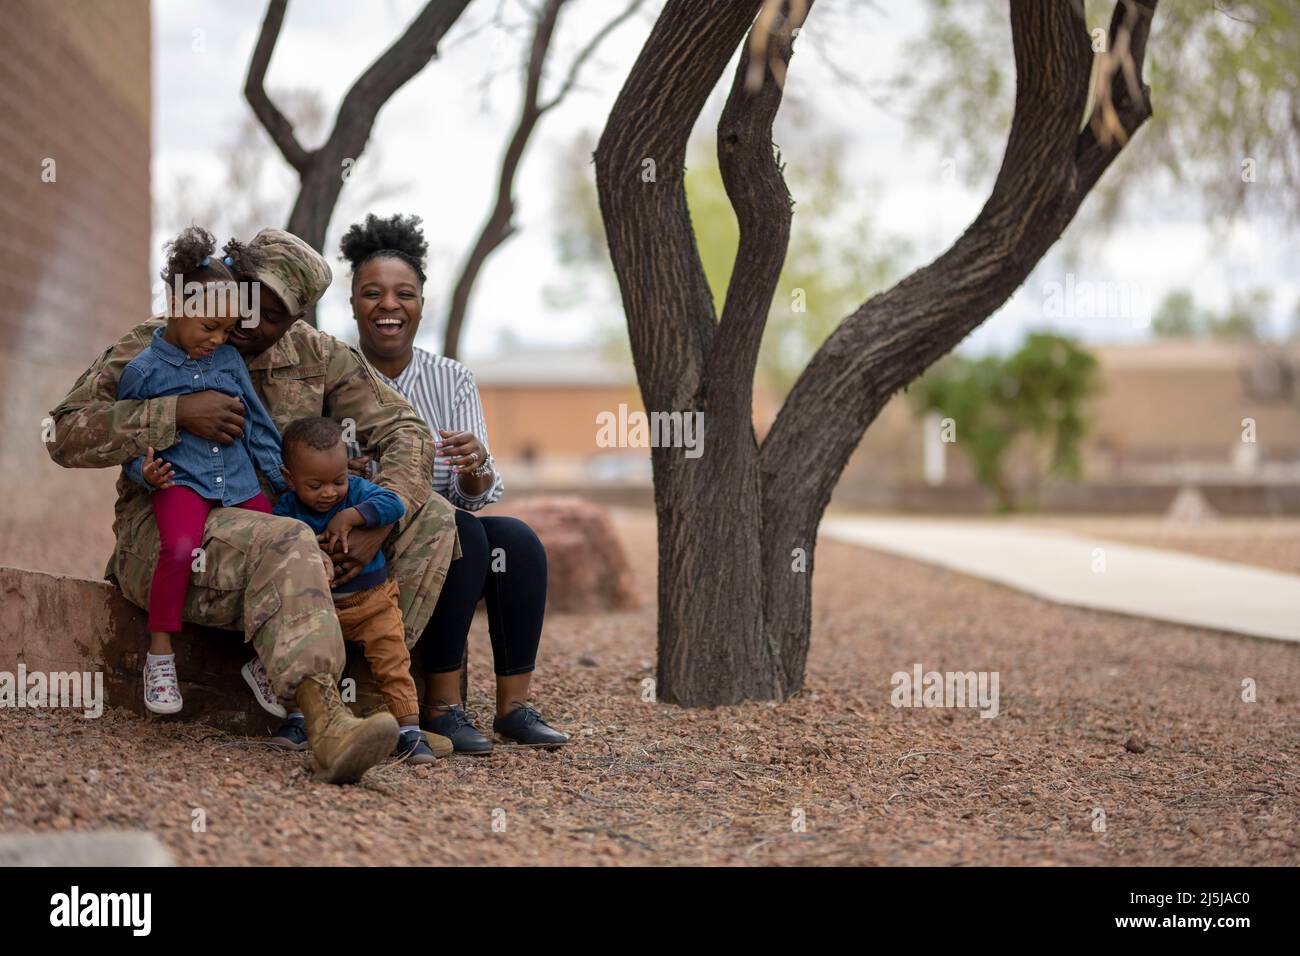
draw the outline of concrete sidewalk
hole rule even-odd
[[[1273,639],[1300,641],[1300,576],[1171,551],[1143,547],[1054,530],[1028,528],[987,521],[832,516],[822,522],[820,533],[828,538],[904,556],[996,582],[1054,602]]]

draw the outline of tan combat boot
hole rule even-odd
[[[370,768],[390,755],[397,744],[399,731],[396,719],[387,712],[374,714],[364,719],[355,718],[343,703],[334,680],[329,675],[314,675],[304,680],[296,694],[297,704],[304,714],[307,734],[313,757],[313,766],[319,779],[332,783],[348,783],[357,781]]]

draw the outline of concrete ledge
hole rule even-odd
[[[15,673],[20,662],[30,672],[103,671],[105,706],[118,707],[143,715],[142,669],[148,644],[145,613],[127,602],[110,583],[0,566],[0,670]],[[238,632],[188,625],[176,642],[177,666],[186,707],[182,715],[157,719],[198,720],[235,733],[260,736],[274,728],[276,721],[258,707],[238,671],[254,652]]]
[[[187,624],[175,641],[177,670],[185,703],[182,713],[168,718],[148,713],[143,704],[142,672],[148,643],[145,612],[131,604],[109,582],[0,566],[0,671],[16,675],[20,664],[30,673],[102,672],[105,706],[122,708],[153,720],[197,720],[236,734],[261,737],[274,730],[279,721],[262,711],[240,675],[240,669],[255,653],[239,632]],[[632,571],[607,509],[575,497],[535,497],[515,502],[510,508],[493,508],[490,513],[514,515],[530,523],[548,552],[548,611],[588,613],[636,608],[640,602]],[[353,711],[364,715],[384,706],[360,646],[348,642],[345,677],[357,681]],[[417,654],[412,664],[418,694],[424,692]],[[462,678],[462,695],[468,683]]]

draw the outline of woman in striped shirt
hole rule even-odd
[[[485,599],[497,682],[495,732],[505,738],[529,745],[552,746],[567,742],[568,736],[550,727],[526,701],[541,633],[546,594],[546,553],[534,532],[518,518],[472,514],[501,497],[504,484],[487,447],[487,431],[478,390],[471,372],[454,359],[438,356],[413,346],[422,316],[426,245],[418,216],[382,218],[368,215],[364,224],[354,224],[343,237],[340,249],[353,268],[351,301],[362,352],[376,370],[408,398],[432,430],[438,450],[432,487],[454,504],[462,557],[452,562],[432,617],[417,646],[426,680],[421,722],[422,728],[451,738],[457,753],[490,753],[493,744],[468,719],[459,691],[468,632],[478,599]],[[357,459],[356,468],[368,468],[366,459]]]

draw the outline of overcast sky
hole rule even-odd
[[[432,248],[422,346],[439,349],[439,317],[458,265],[488,211],[499,159],[517,107],[519,40],[489,29],[471,32],[496,10],[496,0],[478,0],[447,35],[442,55],[392,98],[375,123],[370,148],[346,188],[327,240],[336,280],[322,306],[322,326],[355,342],[347,301],[347,276],[334,251],[343,228],[366,211],[421,214]],[[925,26],[916,4],[849,7],[852,0],[820,0],[792,69],[786,107],[808,111],[810,122],[850,139],[857,200],[883,231],[909,239],[908,271],[940,254],[976,215],[994,175],[974,188],[942,178],[943,156],[907,134],[903,120],[878,106],[871,91],[891,75],[905,41]],[[1054,282],[1065,280],[1059,255],[1047,260],[1024,287],[962,347],[974,351],[1012,347],[1027,329],[1051,327],[1097,342],[1146,338],[1142,312],[1172,288],[1189,287],[1204,305],[1222,307],[1235,294],[1261,287],[1274,289],[1273,323],[1286,322],[1300,295],[1300,244],[1282,224],[1243,222],[1216,233],[1202,223],[1186,200],[1156,191],[1131,205],[1139,214],[1104,238],[1074,267],[1076,283],[1110,283],[1139,306],[1107,319],[1049,316]],[[544,289],[565,279],[553,240],[554,188],[561,156],[583,130],[597,134],[662,1],[647,0],[646,10],[612,36],[583,75],[584,85],[545,119],[530,145],[517,186],[519,234],[496,254],[478,281],[462,356],[470,361],[498,350],[506,333],[522,343],[588,342],[596,329],[622,320],[604,295],[559,312],[546,307]],[[223,177],[232,138],[248,111],[241,88],[266,5],[259,0],[154,0],[154,187],[157,247],[178,224],[164,221],[169,211],[188,208],[186,200],[211,201]],[[420,0],[293,0],[268,75],[269,90],[313,89],[333,111],[356,76],[397,37],[422,5]],[[553,84],[576,50],[619,8],[615,0],[575,0],[560,19]],[[295,183],[276,156],[266,174],[287,218]],[[817,57],[858,70],[864,87],[844,86]],[[392,193],[366,207],[355,202],[378,185]],[[800,161],[798,142],[783,144],[783,158],[792,166]],[[202,195],[178,195],[176,184],[182,176]],[[819,33],[819,18],[836,29]]]

